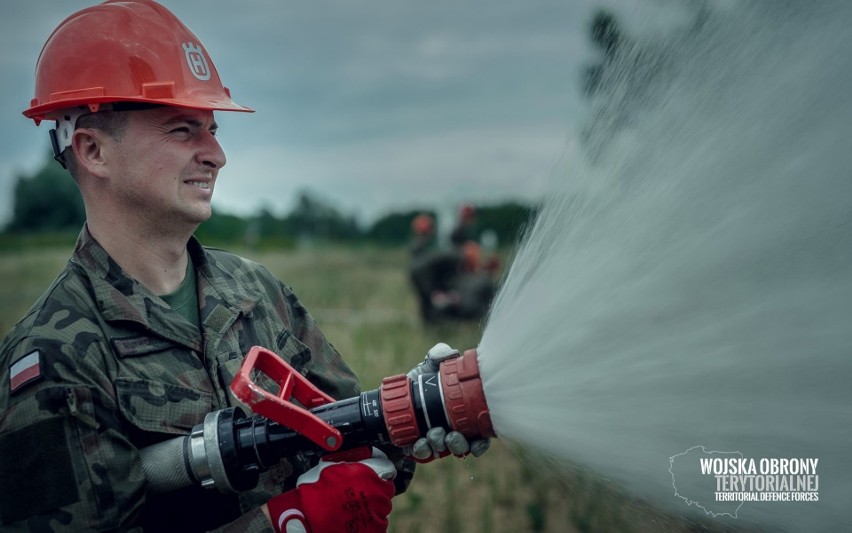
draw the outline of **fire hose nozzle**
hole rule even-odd
[[[380,388],[364,392],[358,396],[336,401],[318,389],[296,370],[271,351],[255,346],[248,353],[240,371],[231,384],[231,391],[255,413],[262,416],[248,416],[239,408],[233,407],[210,413],[191,435],[152,445],[140,451],[145,472],[151,488],[157,492],[167,492],[193,483],[227,492],[246,490],[256,485],[259,474],[284,458],[341,452],[363,446],[393,445],[400,448],[411,445],[435,426],[459,432],[471,440],[496,437],[484,392],[476,352],[472,349],[441,361],[437,372],[420,373],[414,380],[403,374],[385,378]]]
[[[480,377],[476,351],[472,348],[462,355],[446,359],[440,363],[438,373],[419,375],[411,382],[406,375],[398,375],[385,378],[380,389],[380,393],[385,422],[390,440],[395,446],[402,447],[412,444],[432,427],[441,426],[454,431],[458,431],[470,439],[496,437],[491,420]]]
[[[469,438],[485,438],[496,437],[485,397],[480,374],[476,349],[470,349],[460,356],[451,357],[440,362],[438,372],[419,375],[413,382],[404,374],[386,377],[378,391],[379,401],[374,407],[361,414],[370,418],[382,416],[389,441],[397,447],[409,446],[433,427],[440,426],[461,433]],[[331,423],[289,402],[292,395],[304,406],[315,407],[334,402],[278,356],[265,348],[255,346],[249,351],[240,371],[231,384],[231,391],[255,412],[298,432],[326,451],[334,451],[341,447],[344,437]],[[278,385],[279,390],[275,395],[256,384],[250,376],[262,372]]]
[[[494,430],[485,396],[478,363],[478,355],[475,349],[468,349],[461,357],[445,360],[440,366],[440,372],[445,407],[451,428],[462,433],[469,438],[493,438],[497,436]]]

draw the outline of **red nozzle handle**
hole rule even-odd
[[[342,433],[312,413],[308,410],[334,401],[334,399],[317,388],[285,361],[271,351],[259,346],[254,346],[249,351],[239,372],[230,385],[231,390],[237,398],[249,406],[251,410],[301,434],[326,451],[336,451],[343,443]],[[279,392],[277,396],[266,390],[252,380],[251,375],[256,370],[267,376],[279,386]],[[293,397],[307,408],[302,408],[289,401]]]

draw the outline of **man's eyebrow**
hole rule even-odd
[[[177,123],[186,123],[193,127],[198,128],[203,127],[204,123],[200,120],[192,116],[186,115],[178,115],[167,120],[165,123],[166,126],[170,126]],[[210,124],[209,130],[218,130],[218,124],[214,121]]]

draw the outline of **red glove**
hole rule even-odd
[[[269,500],[267,506],[273,526],[277,533],[288,533],[292,531],[306,531],[310,533],[320,533],[344,531],[362,533],[385,532],[388,526],[388,517],[392,507],[391,500],[395,492],[393,481],[397,469],[380,450],[373,448],[371,457],[355,462],[333,462],[322,459],[318,465],[299,477],[296,488]]]

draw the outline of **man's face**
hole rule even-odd
[[[227,161],[215,135],[217,126],[211,111],[206,111],[163,107],[141,111],[131,111],[123,134],[113,145],[113,156],[110,163],[110,172],[112,179],[112,195],[118,207],[141,220],[153,221],[160,225],[200,224],[211,216],[211,200],[218,171]]]

